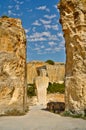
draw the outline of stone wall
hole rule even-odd
[[[0,113],[3,114],[8,110],[15,109],[19,109],[23,110],[24,108],[23,104],[24,106],[25,97],[24,99],[25,94],[24,92],[26,88],[25,83],[26,85],[26,77],[25,73],[26,63],[26,38],[24,30],[22,27],[21,21],[20,19],[8,18],[0,18]]]
[[[63,30],[66,43],[66,72],[65,83],[66,91],[65,89],[66,105],[66,110],[70,111],[74,113],[84,113],[84,112],[86,109],[86,0],[61,0],[58,6],[60,10],[60,13],[61,17],[60,21],[62,25]]]
[[[41,67],[45,68],[47,75],[49,78],[49,82],[54,83],[52,82],[57,82],[61,83],[64,82],[65,69],[65,65],[62,63],[55,63],[55,65],[51,65],[44,62],[36,61],[32,61],[34,62],[29,62],[27,65],[27,83],[29,84],[33,84],[35,79],[38,75],[37,70],[39,68],[43,68]]]

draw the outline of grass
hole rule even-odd
[[[25,115],[25,112],[22,112],[16,109],[12,109],[14,110],[10,110],[6,111],[5,115],[8,116],[20,116]]]
[[[13,110],[8,110],[3,114],[0,115],[1,116],[22,116],[26,114],[26,112],[20,111],[16,109],[11,109]]]
[[[82,113],[76,114],[71,113],[73,112],[67,111],[63,111],[65,112],[61,113],[62,116],[75,118],[80,118],[86,120],[86,115],[80,114]]]

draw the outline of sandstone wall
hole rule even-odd
[[[74,113],[84,113],[84,112],[86,109],[86,0],[61,0],[58,7],[59,7],[61,16],[60,22],[61,22],[64,33],[64,35],[66,43],[66,71],[65,84],[66,88],[65,92],[66,102],[66,110],[68,110]]]
[[[7,110],[14,109],[20,109],[19,106],[21,106],[21,110],[23,109],[24,101],[24,94],[26,81],[25,73],[26,64],[25,66],[26,60],[26,39],[24,30],[22,27],[21,20],[17,19],[9,18],[0,18],[0,113],[4,114]]]
[[[56,82],[57,83],[63,83],[64,82],[65,70],[65,65],[63,64],[57,63],[59,64],[52,65],[48,65],[47,63],[46,68],[47,74],[49,78],[49,81],[52,83]]]
[[[54,65],[50,65],[46,63],[42,62],[37,61],[39,62],[34,61],[36,62],[29,62],[27,65],[27,83],[30,84],[30,83],[33,84],[35,79],[38,75],[37,70],[39,67],[45,67],[47,75],[49,78],[49,82],[53,82],[51,83],[56,82],[62,83],[64,81],[65,69],[65,65],[60,63],[58,63]]]

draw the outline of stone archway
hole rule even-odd
[[[66,43],[66,70],[65,85],[66,89],[65,90],[65,94],[66,110],[71,112],[75,114],[84,114],[86,110],[86,0],[61,0],[58,6],[59,10],[60,8],[60,13],[61,17],[60,22],[61,22],[64,34],[64,36]]]

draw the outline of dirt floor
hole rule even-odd
[[[80,119],[69,117],[64,117],[57,114],[53,113],[50,112],[45,110],[43,106],[39,105],[35,105],[37,101],[37,99],[38,98],[34,97],[29,100],[29,104],[33,106],[30,106],[29,108],[29,112],[24,116],[12,116],[4,117],[0,117],[0,130],[86,130],[86,120]],[[47,97],[47,102],[55,101],[56,102],[64,102],[64,95],[62,94],[49,94]]]
[[[57,114],[51,113],[42,109],[42,106],[32,106],[31,105],[30,110],[25,116],[18,116],[14,117],[16,116],[4,117],[0,117],[0,130],[86,130],[86,120],[81,119],[77,119],[69,117],[63,117]]]

